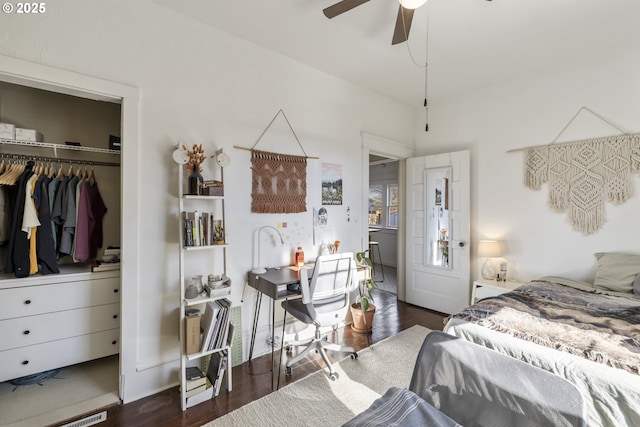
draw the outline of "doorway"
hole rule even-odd
[[[396,233],[396,264],[397,300],[405,301],[405,287],[404,283],[405,267],[405,228],[404,217],[405,203],[406,159],[414,155],[414,149],[412,145],[407,144],[362,132],[362,209],[361,232],[361,247],[367,250],[369,239],[369,214],[368,210],[369,198],[369,191],[370,155],[377,156],[382,160],[387,159],[394,160],[398,170],[398,221]]]
[[[400,215],[399,196],[399,160],[375,154],[369,154],[368,223],[370,257],[373,262],[373,277],[379,290],[389,292],[397,295],[397,264],[398,242],[398,228]]]

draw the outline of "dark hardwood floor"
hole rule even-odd
[[[246,362],[233,368],[233,391],[222,390],[219,396],[208,402],[201,403],[183,412],[180,407],[179,392],[177,386],[165,391],[125,405],[117,405],[108,409],[107,420],[99,425],[100,427],[121,426],[172,426],[197,427],[236,409],[271,392],[271,357],[267,355],[255,359],[251,362]],[[397,301],[396,295],[385,291],[375,291],[376,310],[371,338],[372,343],[378,342],[416,324],[435,330],[442,330],[445,314],[439,313]],[[313,353],[304,362],[296,364],[290,377],[285,376],[283,371],[280,377],[280,388],[324,367],[323,362]],[[358,351],[368,346],[365,334],[352,333],[351,327],[347,326],[329,335],[329,340],[353,347]],[[336,358],[342,358],[346,354],[340,353]]]

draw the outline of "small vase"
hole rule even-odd
[[[197,169],[194,169],[188,177],[188,194],[193,195],[201,195],[202,193],[203,178]]]

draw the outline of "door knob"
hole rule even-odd
[[[466,244],[462,241],[461,241],[458,243],[459,247],[464,247],[465,245]]]

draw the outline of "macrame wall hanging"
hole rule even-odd
[[[290,123],[282,109],[280,109],[251,148],[234,147],[251,151],[252,173],[252,205],[251,212],[256,213],[293,213],[306,212],[306,171],[307,159],[316,157],[308,157],[305,151]],[[285,154],[256,150],[255,147],[280,114],[282,114],[302,151],[304,156]]]
[[[627,200],[630,195],[629,179],[632,172],[640,173],[640,135],[627,132],[606,119],[583,106],[565,127],[551,144],[509,151],[525,151],[524,184],[530,189],[539,190],[543,183],[549,183],[548,205],[556,211],[567,212],[568,218],[574,229],[586,235],[595,233],[604,223],[604,202],[621,203]],[[587,110],[624,133],[616,136],[556,144],[557,139],[582,110]]]

